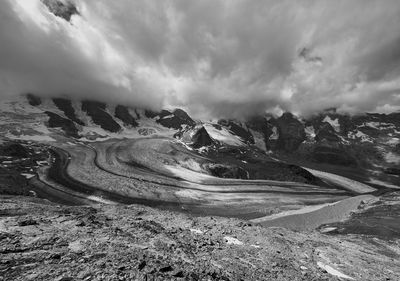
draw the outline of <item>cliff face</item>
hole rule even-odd
[[[306,138],[306,134],[305,132],[304,125],[290,113],[284,113],[281,117],[276,120],[277,124],[279,136],[278,141],[278,148],[282,149],[289,152],[295,151]]]

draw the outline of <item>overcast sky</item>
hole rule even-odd
[[[44,95],[65,95],[121,102],[127,104],[157,108],[168,106],[184,107],[195,117],[241,117],[263,112],[286,110],[305,115],[327,108],[336,107],[348,112],[369,111],[390,112],[400,109],[400,0],[288,1],[255,1],[180,0],[175,1],[143,0],[74,0],[81,15],[73,16],[71,23],[56,17],[38,0],[0,0],[0,96],[31,92]]]

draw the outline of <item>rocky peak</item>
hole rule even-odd
[[[268,122],[264,116],[256,116],[249,118],[246,122],[246,126],[250,129],[263,133],[263,135],[267,138],[272,134],[272,130],[271,129],[269,125],[268,127]]]
[[[305,128],[303,124],[292,114],[286,111],[283,115],[276,120],[277,127],[279,135],[278,142],[277,141],[278,148],[287,151],[295,151],[306,138]]]
[[[75,5],[71,2],[67,0],[62,1],[60,0],[41,0],[41,1],[48,9],[48,10],[56,16],[62,18],[67,21],[70,22],[72,16],[75,15],[79,15],[79,13]]]
[[[83,121],[76,117],[75,111],[70,100],[63,98],[53,98],[53,102],[65,115],[67,117],[71,120],[80,125],[83,126],[85,125]]]
[[[250,131],[242,125],[240,125],[236,122],[232,120],[228,120],[222,119],[218,121],[218,124],[222,126],[227,128],[229,130],[234,134],[238,136],[245,142],[249,144],[254,144],[254,138]]]
[[[211,145],[215,144],[214,140],[212,139],[207,131],[204,127],[205,126],[197,126],[195,127],[190,127],[183,129],[182,129],[175,134],[174,137],[179,139],[185,143],[196,149],[200,148],[201,147],[211,146]]]
[[[152,110],[146,109],[144,112],[145,117],[150,118],[154,118],[158,116],[160,114]]]
[[[117,105],[115,109],[115,117],[116,117],[122,121],[123,121],[124,125],[128,126],[137,127],[138,125],[138,124],[135,119],[130,113],[127,107],[126,107],[122,105]]]
[[[337,144],[340,140],[339,136],[337,135],[335,130],[332,126],[332,125],[326,122],[323,122],[316,133],[315,140],[318,142],[325,142]]]
[[[33,106],[39,106],[41,104],[41,100],[40,97],[35,96],[34,94],[28,93],[26,96],[27,99],[29,104]]]
[[[148,116],[158,117],[160,118],[156,121],[165,127],[176,129],[180,129],[185,125],[191,127],[195,126],[195,121],[184,111],[180,109],[177,109],[172,112],[166,110],[162,110],[159,114],[155,114],[152,112],[148,113]]]
[[[77,138],[79,137],[78,130],[75,125],[74,122],[69,119],[59,116],[59,115],[49,111],[45,111],[49,118],[48,123],[48,127],[53,128],[60,128],[64,131],[66,135],[72,137]]]
[[[191,117],[183,110],[181,109],[175,109],[173,112],[174,115],[183,121],[185,121],[185,123],[191,126],[195,125],[195,123]]]
[[[195,148],[199,148],[201,147],[213,145],[214,143],[213,139],[211,138],[206,129],[202,126],[197,129],[197,130],[193,135],[191,140],[192,142],[192,147]]]
[[[121,130],[121,126],[113,119],[111,115],[106,112],[106,104],[100,102],[90,101],[87,100],[82,102],[82,110],[84,111],[92,118],[93,122],[101,127],[105,130],[112,132],[117,132]]]

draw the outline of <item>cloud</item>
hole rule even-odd
[[[197,117],[243,117],[279,108],[305,115],[330,107],[352,112],[397,110],[400,106],[400,29],[400,5],[397,0],[377,1],[327,1],[302,0],[298,1],[226,1],[210,0],[196,1],[178,0],[162,1],[140,0],[136,1],[122,0],[115,1],[99,0],[75,1],[80,15],[73,16],[70,23],[51,14],[39,0],[19,1],[6,0],[0,3],[0,40],[7,43],[0,45],[0,89],[2,93],[34,92],[50,95],[67,94],[73,96],[128,103],[133,105],[159,108],[163,106],[184,107]]]
[[[70,23],[51,14],[41,2],[36,0],[28,1],[19,0],[17,1],[1,1],[0,6],[0,36],[1,40],[0,49],[0,83],[1,95],[10,95],[30,92],[50,96],[68,95],[74,98],[90,98],[108,101],[124,102],[156,108],[162,105],[162,97],[157,88],[139,75],[134,74],[134,66],[130,66],[123,53],[113,46],[103,32],[84,18],[79,16],[73,16]]]

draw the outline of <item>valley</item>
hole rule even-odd
[[[394,189],[369,183],[369,178],[356,176],[367,170],[360,161],[359,167],[324,163],[318,164],[303,160],[305,148],[314,144],[306,133],[301,131],[303,124],[288,113],[279,119],[252,119],[246,123],[222,120],[214,123],[192,120],[183,110],[155,112],[119,106],[110,106],[97,102],[85,101],[81,103],[67,99],[41,100],[33,95],[18,100],[6,103],[2,114],[4,122],[12,115],[14,122],[12,131],[6,126],[2,127],[6,141],[16,142],[21,148],[29,150],[38,138],[42,138],[40,154],[44,156],[46,165],[32,166],[29,178],[32,193],[49,200],[75,205],[104,203],[109,204],[142,204],[153,207],[184,212],[194,215],[215,215],[255,220],[277,214],[317,208],[362,194],[380,195],[389,192]],[[331,117],[326,117],[321,130],[316,136],[315,148],[324,147],[328,149],[347,149],[344,144],[333,143],[333,139],[341,142],[336,131],[340,129],[340,122],[335,123],[335,130],[325,131],[332,121]],[[260,134],[264,134],[264,141],[258,140],[257,144],[264,143],[264,147],[255,144]],[[319,224],[328,223],[331,219],[318,218]],[[27,155],[22,155],[16,162],[25,160]],[[318,118],[306,122],[317,123]],[[111,111],[115,108],[115,118]]]
[[[196,221],[211,218],[221,221],[229,219],[271,230],[270,236],[277,235],[274,229],[286,229],[294,232],[296,242],[300,233],[314,233],[316,241],[327,243],[333,239],[343,239],[349,235],[358,239],[353,250],[357,251],[362,239],[379,239],[379,247],[385,257],[380,257],[380,264],[389,262],[383,249],[392,243],[397,243],[400,236],[397,219],[400,214],[396,175],[385,177],[394,188],[377,184],[381,177],[372,182],[367,174],[372,167],[364,164],[364,159],[357,159],[357,165],[335,164],[337,156],[329,163],[317,163],[305,154],[305,148],[324,146],[331,153],[337,153],[335,149],[348,149],[345,144],[310,141],[307,137],[301,142],[298,134],[287,130],[285,123],[280,123],[281,130],[273,129],[273,137],[267,139],[269,126],[276,121],[245,123],[230,121],[207,122],[195,121],[182,111],[156,113],[144,110],[91,102],[70,101],[66,99],[42,100],[35,99],[34,106],[30,97],[7,103],[1,114],[3,136],[0,150],[1,199],[6,204],[12,204],[13,200],[23,200],[25,206],[48,204],[57,208],[78,208],[78,213],[91,207],[101,212],[110,208],[122,208],[127,205],[154,208],[155,218],[167,214],[177,214],[172,216],[185,216]],[[290,130],[301,130],[302,123],[292,116],[285,115]],[[316,267],[329,272],[333,261],[326,261],[308,264],[303,267]],[[1,230],[10,233],[10,217],[6,215]],[[388,163],[373,172],[382,175],[382,170],[396,167]],[[290,260],[294,258],[288,251],[284,256]],[[264,134],[264,140],[254,140]],[[398,255],[393,252],[390,257]]]

